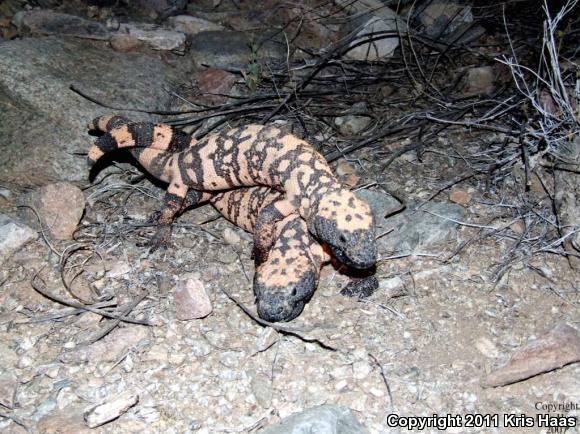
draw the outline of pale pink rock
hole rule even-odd
[[[210,314],[213,310],[212,305],[203,283],[198,278],[190,278],[181,282],[176,286],[174,294],[174,301],[176,309],[176,317],[180,320],[187,320],[204,318]]]
[[[203,98],[209,102],[218,103],[222,103],[228,99],[225,95],[229,94],[237,79],[235,75],[224,70],[213,68],[209,68],[199,74],[197,78],[199,91],[203,94]]]
[[[55,239],[64,240],[72,239],[74,233],[83,214],[85,206],[85,199],[82,191],[74,185],[66,182],[57,182],[59,183],[49,184],[44,186],[32,194],[32,204],[38,213],[38,215],[42,222],[43,229],[47,230]]]
[[[490,373],[485,380],[485,385],[492,387],[502,386],[524,380],[533,376],[560,368],[568,364],[580,361],[580,336],[577,330],[564,323],[560,323],[550,331],[539,338],[530,342],[517,350],[508,363],[504,366]]]

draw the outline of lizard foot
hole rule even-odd
[[[379,287],[379,283],[375,275],[363,277],[351,277],[350,281],[340,292],[341,295],[349,297],[366,298],[373,294],[378,287]]]
[[[155,251],[159,249],[165,249],[169,247],[171,238],[172,230],[171,226],[160,225],[151,239],[140,244],[140,246],[147,247],[149,248],[149,253],[153,253]]]

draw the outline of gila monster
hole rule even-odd
[[[317,286],[322,265],[332,259],[328,251],[310,235],[304,220],[296,213],[292,213],[276,224],[276,240],[266,261],[258,266],[255,271],[253,287],[259,316],[270,322],[289,321],[297,317],[302,311],[306,302],[310,299]],[[249,232],[253,232],[261,209],[280,198],[281,193],[266,187],[252,187],[232,190],[214,195],[209,201],[222,215],[235,224]],[[375,276],[371,275],[363,278],[353,278],[340,293],[350,296],[367,297],[379,286]]]
[[[102,133],[88,152],[88,161],[90,168],[106,153],[121,148],[128,148],[141,165],[152,175],[169,184],[158,221],[159,227],[152,244],[159,245],[169,240],[173,218],[186,207],[201,202],[204,191],[219,191],[244,186],[268,185],[284,192],[284,196],[264,207],[257,218],[254,233],[254,257],[257,266],[265,261],[273,243],[276,222],[295,211],[304,219],[310,232],[319,239],[327,243],[337,259],[353,268],[366,269],[374,265],[377,257],[374,220],[369,205],[339,184],[324,158],[307,143],[275,126],[251,125],[209,135],[199,142],[182,132],[174,130],[169,125],[140,122],[132,122],[120,116],[106,115],[96,119],[89,124],[89,130]]]

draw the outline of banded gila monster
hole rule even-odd
[[[203,191],[219,191],[244,186],[267,185],[284,192],[284,197],[264,207],[257,218],[254,233],[254,257],[257,265],[264,262],[274,241],[275,223],[295,211],[304,219],[310,232],[320,240],[326,242],[337,259],[353,268],[366,269],[374,265],[377,257],[374,220],[370,207],[337,181],[324,158],[307,143],[275,126],[250,125],[210,135],[199,142],[182,132],[174,130],[169,125],[140,122],[132,122],[120,116],[106,115],[96,119],[89,124],[89,130],[102,132],[88,152],[88,161],[90,168],[106,153],[121,148],[128,148],[141,165],[152,175],[169,184],[158,221],[159,227],[152,244],[159,245],[169,240],[173,218],[186,207],[199,203],[203,198]]]
[[[296,213],[292,213],[276,224],[276,240],[266,261],[258,266],[255,271],[253,287],[259,316],[269,322],[289,321],[297,317],[313,294],[318,284],[321,267],[332,258],[328,251],[311,236],[303,219]],[[216,194],[210,200],[213,206],[225,217],[233,223],[249,232],[253,232],[261,209],[280,198],[281,194],[267,187],[252,187],[233,190]],[[345,295],[363,297],[370,295],[378,286],[377,278],[374,275],[362,278],[352,278],[341,292]]]

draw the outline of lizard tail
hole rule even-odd
[[[88,122],[87,129],[90,131],[95,131],[103,133],[109,132],[113,129],[133,122],[127,118],[113,114],[106,114],[96,118],[89,123]]]
[[[88,153],[88,164],[90,168],[105,154],[120,148],[149,148],[165,152],[174,153],[187,149],[195,140],[183,132],[172,129],[169,125],[144,122],[132,122],[122,117],[113,115],[105,115],[94,120],[88,125],[90,129],[105,132],[97,138]]]

